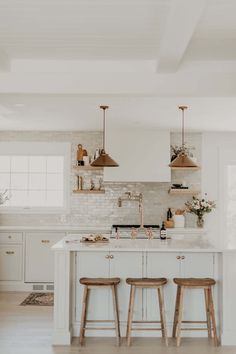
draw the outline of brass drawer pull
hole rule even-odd
[[[108,255],[106,255],[105,258],[108,259],[111,257]]]
[[[180,256],[176,256],[176,259],[180,260],[178,259],[182,258]]]
[[[11,255],[15,253],[14,251],[6,251],[6,254]]]
[[[113,259],[115,257],[112,255],[110,255],[110,259]]]
[[[181,259],[184,260],[185,258],[185,256],[182,256]]]
[[[50,243],[50,240],[41,240],[41,243]]]

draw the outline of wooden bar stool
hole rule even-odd
[[[117,286],[120,282],[120,278],[80,278],[80,282],[84,287],[83,299],[82,308],[81,318],[80,331],[80,344],[82,345],[85,334],[85,330],[89,329],[94,330],[94,329],[99,330],[109,330],[114,329],[116,333],[117,345],[121,344],[120,343],[120,336],[119,315],[118,311],[117,290]],[[110,287],[112,291],[113,306],[114,314],[114,320],[87,320],[87,310],[88,306],[89,292],[91,288],[100,288],[102,287]],[[115,326],[114,328],[97,328],[91,327],[93,328],[86,327],[86,324],[93,322],[114,322]]]
[[[163,287],[167,282],[167,278],[127,278],[126,281],[131,287],[130,290],[130,296],[128,313],[127,328],[127,335],[126,333],[127,341],[127,345],[130,346],[131,338],[131,331],[134,330],[162,330],[162,337],[164,338],[166,346],[168,346],[168,339],[166,322],[164,304]],[[133,321],[133,313],[135,296],[135,292],[136,288],[153,288],[157,289],[157,293],[159,302],[160,316],[160,321]],[[161,324],[161,328],[133,328],[132,325],[134,323],[150,323],[154,324],[159,323]]]
[[[204,329],[208,331],[208,337],[214,339],[214,343],[217,347],[218,341],[216,329],[216,324],[214,308],[212,293],[212,287],[216,283],[214,279],[208,278],[175,278],[173,279],[177,287],[176,302],[174,318],[172,338],[177,338],[177,346],[180,346],[181,336],[181,330],[204,330]],[[205,300],[206,316],[206,321],[182,321],[183,308],[184,292],[187,289],[204,289]],[[181,328],[181,323],[207,323],[207,328]]]

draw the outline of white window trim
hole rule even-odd
[[[65,142],[55,142],[51,143],[47,142],[23,142],[19,141],[19,142],[13,141],[15,142],[0,142],[0,155],[12,155],[19,156],[23,155],[36,156],[57,156],[59,155],[64,157],[64,194],[63,196],[65,203],[64,207],[20,207],[6,206],[2,205],[0,209],[0,213],[5,214],[70,214],[70,175],[71,167],[70,169],[71,159],[71,143]],[[32,150],[32,145],[34,146],[33,151]]]

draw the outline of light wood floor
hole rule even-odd
[[[115,347],[115,339],[111,338],[86,338],[86,345],[81,348],[78,344],[78,338],[74,339],[72,346],[55,347],[51,346],[52,320],[52,307],[24,306],[18,306],[28,294],[26,293],[0,293],[0,354],[70,354],[74,353],[89,354],[173,354],[210,354],[214,353],[221,354],[236,354],[236,347],[220,347],[216,348],[204,339],[183,339],[181,347],[177,349],[172,341],[167,349],[160,339],[152,338],[134,338],[131,347],[127,348],[124,339],[120,347]]]

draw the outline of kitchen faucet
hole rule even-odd
[[[143,194],[141,193],[137,194],[130,192],[125,192],[124,196],[119,197],[118,200],[118,207],[122,207],[122,203],[125,201],[138,201],[139,205],[140,223],[140,227],[138,227],[144,229],[144,224],[143,207]]]

